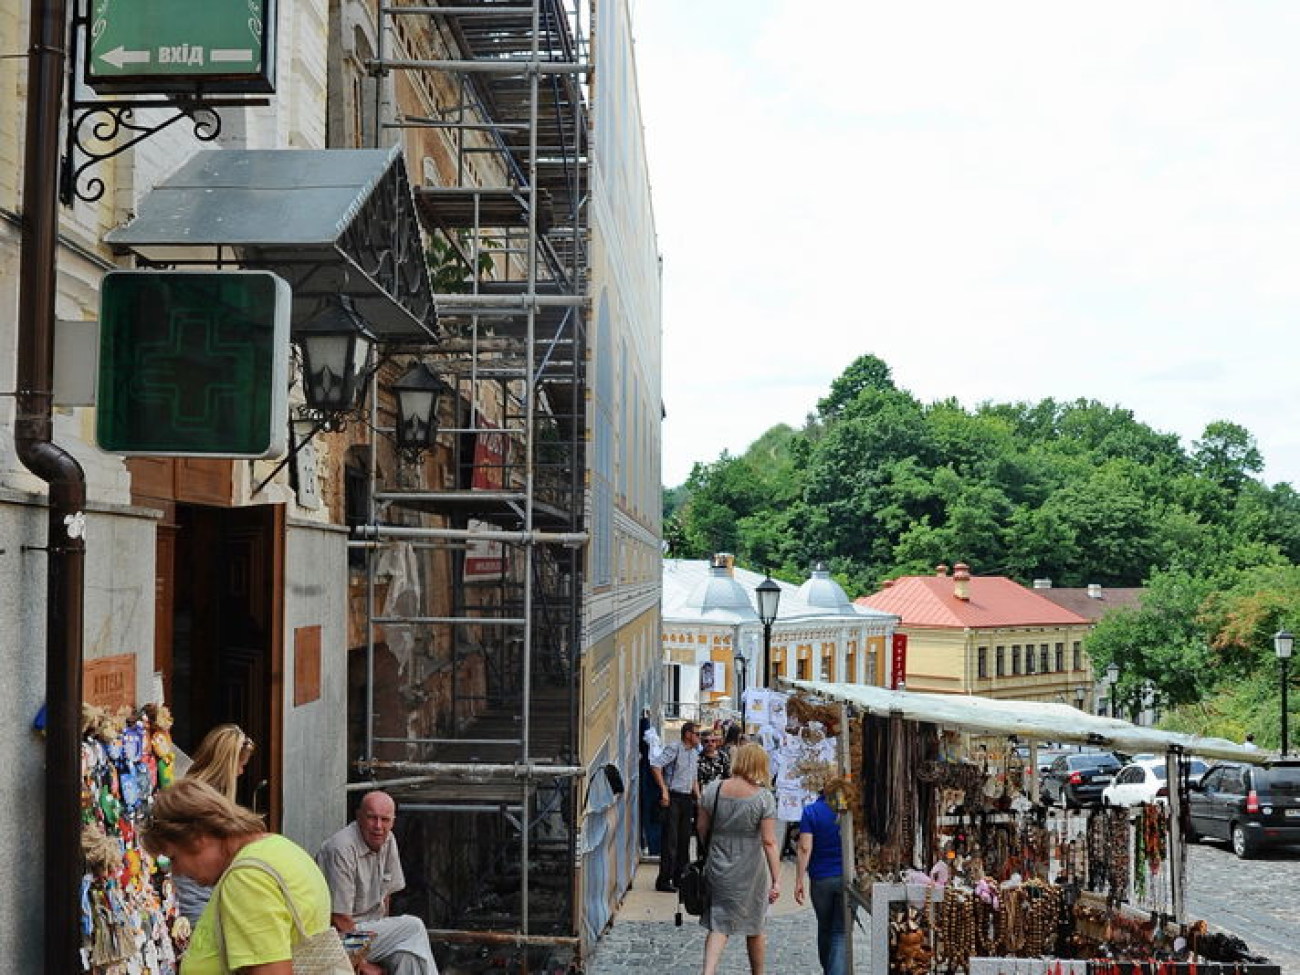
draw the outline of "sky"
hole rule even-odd
[[[664,484],[678,486],[696,463],[740,453],[778,422],[798,427],[853,359],[870,352],[890,364],[896,384],[926,403],[953,397],[969,408],[985,402],[1091,399],[1131,410],[1138,420],[1190,443],[1217,419],[1239,423],[1254,435],[1265,459],[1265,481],[1300,483],[1300,57],[1300,4],[1293,0],[1044,2],[881,0],[631,0],[643,118],[663,276]]]

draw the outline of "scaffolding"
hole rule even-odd
[[[365,666],[353,700],[364,716],[351,790],[381,785],[398,797],[403,857],[421,862],[404,908],[425,918],[436,945],[463,946],[460,964],[498,964],[506,952],[520,971],[550,971],[581,956],[578,827],[584,784],[578,746],[579,666],[585,525],[587,189],[586,44],[580,9],[574,0],[461,1],[453,3],[380,5],[377,54],[367,65],[374,84],[377,144],[399,129],[408,141],[435,140],[453,157],[413,174],[415,204],[424,229],[441,247],[445,267],[434,269],[441,338],[434,344],[389,347],[390,358],[413,353],[428,362],[451,387],[435,457],[384,460],[374,448],[364,455],[366,499],[353,523],[352,547],[364,564]]]

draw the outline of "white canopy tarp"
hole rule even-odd
[[[1099,745],[1131,754],[1149,752],[1164,754],[1175,746],[1200,757],[1260,764],[1269,761],[1272,756],[1225,739],[1175,733],[1139,726],[1120,719],[1090,715],[1068,704],[995,699],[977,696],[932,694],[887,689],[859,684],[816,681],[789,680],[782,682],[826,699],[850,703],[880,717],[899,711],[908,720],[925,721],[961,731],[994,735],[1015,735],[1026,740]]]

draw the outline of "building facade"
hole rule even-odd
[[[1092,622],[1005,577],[974,577],[967,566],[958,562],[950,575],[947,566],[940,566],[934,576],[909,576],[893,580],[877,593],[859,598],[856,603],[900,616],[899,632],[907,636],[905,687],[911,691],[952,694],[972,694],[995,698],[1065,703],[1091,709],[1094,682],[1092,668],[1083,644]]]
[[[753,593],[766,577],[736,566],[732,556],[720,553],[711,560],[663,560],[663,622],[664,700],[683,717],[738,712],[740,694],[745,687],[762,686],[763,630]],[[818,566],[800,586],[772,579],[782,592],[771,631],[769,665],[773,685],[780,678],[823,680],[885,686],[890,677],[888,650],[897,620],[894,614],[854,605],[826,569]]]

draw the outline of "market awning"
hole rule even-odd
[[[211,150],[198,153],[144,197],[133,221],[106,234],[106,242],[156,265],[227,265],[273,271],[288,281],[293,289],[295,323],[316,311],[324,294],[351,295],[356,308],[381,338],[417,341],[436,337],[436,313],[414,206],[400,148],[369,150]]]
[[[881,717],[897,711],[907,720],[924,721],[967,732],[1076,744],[1096,744],[1134,754],[1145,752],[1165,753],[1174,745],[1202,757],[1259,764],[1269,761],[1272,756],[1225,739],[1173,733],[1135,725],[1119,719],[1091,715],[1067,704],[994,699],[979,696],[926,694],[856,684],[795,680],[782,682],[826,699],[850,703]]]

